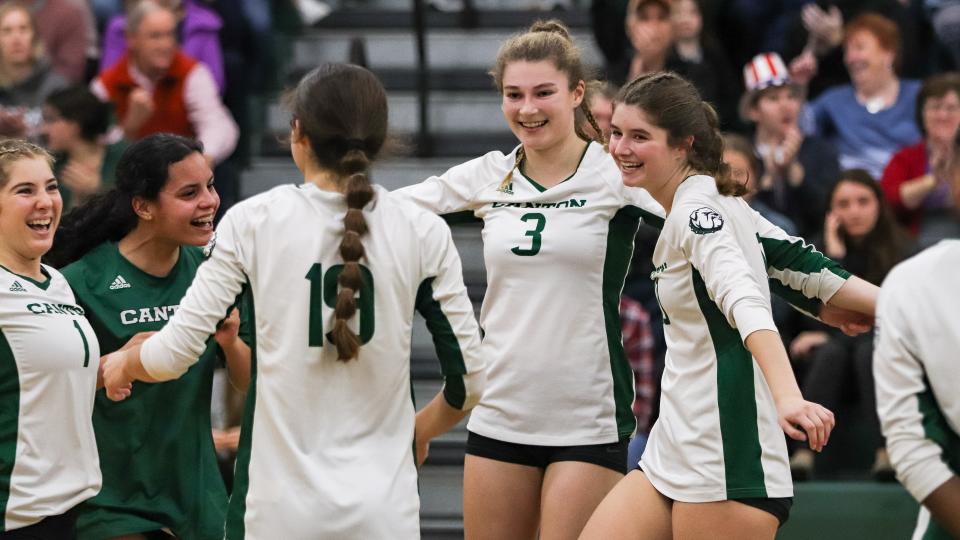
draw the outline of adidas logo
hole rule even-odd
[[[131,288],[131,286],[121,275],[117,275],[116,277],[109,287],[110,290],[116,290],[120,289]]]
[[[12,292],[27,292],[27,289],[22,286],[18,281],[14,281],[12,285],[9,290]]]

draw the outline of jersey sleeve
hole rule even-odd
[[[815,317],[823,304],[830,300],[851,275],[836,262],[822,254],[812,245],[807,243],[801,238],[791,236],[756,212],[752,210],[758,237],[764,253],[771,292],[784,299],[798,310]]]
[[[700,275],[710,299],[716,304],[731,326],[736,327],[743,341],[753,332],[764,329],[776,331],[769,301],[762,291],[762,283],[751,268],[741,247],[730,225],[724,226],[725,217],[713,207],[708,199],[688,201],[674,210],[683,216],[683,224],[676,222],[672,226],[682,252],[686,254],[694,268]]]
[[[141,351],[141,361],[149,376],[161,381],[177,378],[196,362],[205,348],[208,338],[215,332],[216,327],[242,290],[246,277],[241,261],[237,240],[244,237],[242,233],[236,230],[237,213],[235,208],[226,214],[217,229],[216,243],[208,260],[201,264],[176,313],[162,330],[144,342]]]
[[[903,312],[902,307],[916,301],[905,284],[913,278],[895,268],[883,284],[878,299],[876,337],[873,361],[877,408],[890,459],[898,479],[917,501],[921,502],[937,488],[952,477],[953,473],[944,459],[942,444],[946,444],[946,440],[937,440],[950,431],[936,404],[921,360],[916,355],[915,337],[911,331],[914,321]]]
[[[432,336],[444,380],[443,395],[448,404],[457,409],[468,410],[478,402],[485,384],[485,362],[480,350],[480,336],[472,305],[463,282],[461,262],[448,226],[435,216],[424,215],[420,227],[423,232],[422,272],[423,278],[418,289],[416,299],[416,310],[425,318],[428,329]]]
[[[449,214],[474,209],[476,195],[482,187],[494,182],[499,182],[503,178],[493,178],[492,173],[485,173],[484,160],[489,158],[490,154],[453,167],[441,175],[429,177],[421,182],[395,190],[391,193],[400,198],[407,200],[432,213],[440,215]]]

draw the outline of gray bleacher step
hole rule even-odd
[[[430,93],[429,108],[429,128],[432,133],[457,132],[510,134],[501,110],[501,98],[493,89],[477,91],[439,91]],[[391,131],[400,134],[416,133],[419,127],[419,109],[417,93],[396,91],[389,94],[388,99],[389,114],[388,124]],[[285,135],[289,133],[290,115],[280,102],[275,100],[267,106],[266,130],[268,134]]]
[[[421,520],[426,519],[447,519],[462,520],[463,469],[459,466],[435,466],[427,465],[421,468],[420,475]]]
[[[364,41],[368,65],[371,69],[392,68],[416,69],[417,63],[415,35],[411,26],[398,24],[385,29],[366,30],[356,29],[335,29],[307,32],[294,38],[292,46],[291,70],[298,68],[310,68],[324,62],[343,62],[348,58],[351,42],[358,37]],[[525,27],[521,25],[507,28],[493,28],[486,26],[477,29],[429,30],[426,35],[427,62],[430,69],[461,68],[474,68],[485,72],[492,67],[499,49],[504,41]],[[590,32],[585,29],[572,30],[572,36],[581,49],[583,61],[589,65],[598,66],[603,64],[603,57]]]
[[[464,132],[460,133],[436,133],[429,135],[427,144],[414,144],[417,139],[416,134],[396,134],[411,150],[415,149],[422,150],[427,155],[443,159],[460,158],[459,162],[465,161],[462,156],[479,156],[491,151],[498,150],[507,154],[519,143],[510,131],[503,132],[477,133]],[[265,135],[261,141],[259,154],[264,157],[271,158],[289,156],[289,148],[278,139],[277,135]]]
[[[470,22],[475,22],[477,27],[486,28],[521,28],[529,26],[534,20],[555,18],[563,21],[570,28],[590,28],[590,15],[588,11],[579,9],[567,10],[543,11],[527,9],[516,9],[516,4],[505,3],[501,6],[491,6],[492,2],[474,1],[477,8],[476,18]],[[318,30],[332,30],[346,28],[413,28],[412,0],[394,3],[393,9],[360,8],[346,9],[335,12],[312,26]],[[463,27],[464,19],[460,12],[439,12],[431,10],[427,12],[425,21],[428,28],[456,29]]]
[[[471,159],[471,157],[457,157],[453,158],[387,158],[374,163],[371,175],[374,182],[390,190],[417,183],[432,175],[438,175],[455,165]],[[283,157],[257,158],[241,175],[240,196],[246,198],[281,184],[302,183],[303,179],[290,156],[289,148],[285,148]]]

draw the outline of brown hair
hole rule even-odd
[[[27,15],[33,35],[30,50],[30,60],[35,64],[42,60],[45,56],[45,50],[41,39],[37,30],[37,22],[35,17],[27,5],[19,1],[14,0],[0,4],[0,23],[9,14],[15,11],[21,11]],[[4,62],[0,61],[0,87],[4,87],[11,86],[14,82]]]
[[[923,120],[923,110],[928,100],[932,98],[942,98],[947,96],[951,92],[955,93],[960,99],[960,73],[954,72],[948,72],[939,74],[933,75],[924,80],[917,96],[915,111],[915,122],[925,138],[927,134]]]
[[[357,357],[361,343],[359,337],[348,327],[348,322],[357,312],[356,294],[361,290],[363,279],[359,261],[366,254],[361,238],[369,231],[361,209],[374,198],[374,192],[368,177],[368,169],[387,141],[387,122],[388,114],[386,93],[380,81],[369,71],[359,66],[344,64],[324,64],[305,75],[296,88],[289,92],[285,99],[296,126],[296,136],[307,137],[313,158],[319,166],[335,173],[344,187],[348,209],[344,218],[344,233],[340,246],[340,254],[344,261],[344,268],[338,279],[339,288],[334,312],[335,321],[330,337],[337,349],[341,362]]]
[[[574,129],[580,138],[587,141],[594,139],[581,128],[585,120],[598,134],[600,144],[605,144],[602,132],[589,109],[589,105],[592,89],[589,83],[592,78],[582,60],[579,49],[574,43],[567,27],[559,20],[553,19],[546,21],[537,20],[527,31],[509,38],[499,49],[493,69],[489,72],[498,91],[503,94],[503,77],[506,67],[511,63],[521,61],[531,62],[551,61],[558,71],[565,73],[569,80],[568,90],[574,90],[580,81],[585,81],[585,90],[583,99],[575,112]],[[517,153],[514,169],[518,167],[524,158],[522,146]],[[508,183],[513,171],[511,169],[502,182],[502,186]]]
[[[875,37],[882,48],[895,54],[894,65],[895,69],[899,68],[900,58],[901,39],[900,32],[895,22],[880,14],[871,12],[866,12],[854,18],[844,28],[844,46],[856,32],[866,31]]]
[[[752,142],[744,136],[736,133],[723,133],[722,135],[724,146],[724,151],[731,151],[742,155],[747,160],[750,170],[746,171],[747,177],[743,183],[746,189],[750,180],[750,176],[756,175],[760,168],[760,162],[755,152]],[[731,168],[731,177],[734,171]]]
[[[45,160],[52,170],[54,163],[54,159],[51,154],[41,147],[25,140],[19,139],[8,139],[0,141],[0,187],[5,186],[10,179],[10,168],[14,163],[23,159],[39,158]]]
[[[615,104],[629,105],[641,109],[652,123],[667,132],[667,143],[676,148],[684,144],[686,139],[692,137],[692,142],[687,152],[687,161],[692,170],[714,176],[720,194],[731,196],[740,196],[746,193],[746,187],[731,177],[729,165],[722,161],[724,143],[719,128],[719,117],[712,106],[701,99],[700,94],[690,82],[673,72],[659,72],[641,76],[623,87],[615,100]]]

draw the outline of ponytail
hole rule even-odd
[[[734,179],[729,164],[723,161],[724,143],[719,127],[719,117],[715,109],[707,101],[701,101],[701,108],[706,121],[707,127],[699,137],[694,137],[691,150],[688,154],[688,161],[693,169],[706,172],[714,177],[718,191],[722,196],[744,196],[748,191],[746,185]]]
[[[75,208],[64,216],[56,232],[52,249],[43,257],[46,263],[61,269],[81,258],[88,252],[100,244],[108,241],[115,242],[120,240],[136,227],[139,219],[133,210],[131,198],[115,188],[105,193],[96,195],[79,207]]]
[[[340,169],[349,175],[345,181],[345,194],[348,209],[344,218],[344,232],[340,247],[340,254],[345,266],[338,279],[339,290],[334,311],[335,322],[330,337],[337,349],[339,360],[345,362],[357,357],[361,343],[359,338],[348,325],[357,312],[357,301],[356,296],[362,288],[363,282],[359,261],[366,254],[361,238],[369,231],[362,210],[374,197],[374,192],[367,175],[370,162],[363,149],[355,148],[346,153],[340,163]]]

